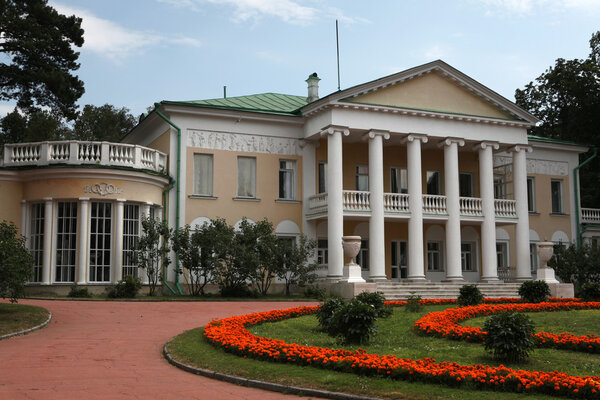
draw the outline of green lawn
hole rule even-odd
[[[413,399],[516,399],[525,396],[529,399],[549,399],[554,397],[540,395],[473,391],[431,384],[415,383],[379,378],[359,377],[355,375],[308,367],[266,362],[246,359],[231,355],[206,343],[201,336],[201,329],[185,332],[169,343],[168,348],[174,357],[188,364],[249,378],[307,387],[394,399],[408,398]],[[371,353],[395,355],[412,358],[432,357],[439,361],[453,361],[463,364],[481,364],[499,365],[483,350],[483,345],[416,335],[412,330],[413,323],[422,314],[406,313],[403,308],[396,308],[392,318],[378,321],[379,333],[369,346],[343,346],[350,350],[361,347]],[[600,355],[592,355],[576,352],[547,349],[536,349],[529,361],[517,364],[504,364],[513,368],[539,370],[561,370],[574,375],[600,375]],[[252,327],[251,331],[256,334],[305,345],[336,348],[341,346],[336,340],[318,331],[315,316],[308,316]],[[600,311],[570,312],[572,317],[561,324],[556,316],[561,313],[540,313],[534,316],[539,319],[536,325],[539,329],[545,329],[544,323],[560,331],[569,331],[572,326],[582,326],[598,320]],[[428,306],[423,312],[429,312],[443,309],[448,306]]]
[[[27,305],[16,304],[0,303],[0,336],[20,331],[31,328],[40,324],[47,320],[49,313],[46,309],[40,307]]]

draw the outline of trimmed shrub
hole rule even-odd
[[[584,300],[587,301],[600,300],[600,283],[597,282],[593,283],[586,283],[582,285],[578,293],[578,297],[580,297]]]
[[[381,292],[362,292],[355,297],[357,300],[370,305],[374,307],[377,313],[377,318],[385,318],[390,317],[393,312],[392,306],[385,306],[385,298]]]
[[[303,294],[305,298],[321,300],[325,299],[327,295],[325,288],[323,288],[317,285],[309,285],[304,288],[304,290]]]
[[[344,298],[336,297],[331,297],[324,302],[315,313],[317,319],[322,330],[330,334],[335,334],[335,332],[332,328],[332,320],[333,314],[345,304]]]
[[[86,287],[80,287],[76,285],[78,284],[74,284],[72,285],[71,286],[70,291],[67,296],[71,298],[91,298],[92,296],[89,292],[88,288]]]
[[[247,285],[243,283],[238,283],[228,286],[224,286],[220,287],[220,295],[223,297],[237,297],[254,298],[258,297],[258,293],[254,291]]]
[[[124,279],[119,281],[116,285],[112,286],[108,291],[107,295],[111,298],[135,298],[138,292],[141,288],[141,283],[139,279],[134,277],[130,275],[126,275]]]
[[[457,299],[458,304],[462,306],[473,306],[481,304],[483,301],[483,295],[477,286],[473,284],[464,285],[459,289],[460,293]]]
[[[411,292],[412,294],[407,298],[405,307],[405,311],[408,312],[421,312],[423,309],[423,304],[422,306],[421,301],[422,299],[420,295],[413,294],[415,292]]]
[[[550,295],[550,290],[548,284],[544,281],[535,280],[537,281],[527,281],[523,282],[519,288],[518,293],[525,303],[538,303],[542,302],[547,301]]]
[[[493,354],[494,358],[509,361],[519,361],[527,358],[535,345],[535,341],[533,337],[534,331],[534,325],[530,318],[523,313],[513,312],[506,312],[490,316],[486,321],[482,329],[487,332],[484,341],[485,349]]]
[[[344,343],[365,344],[376,334],[377,330],[375,324],[377,317],[377,312],[374,306],[370,305],[359,300],[356,297],[344,304],[334,312],[330,320],[330,328],[332,335],[341,337]]]

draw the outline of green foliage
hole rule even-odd
[[[230,225],[223,219],[218,218],[211,221],[210,232],[214,240],[212,250],[214,254],[215,264],[214,278],[215,282],[219,287],[221,294],[226,295],[239,292],[240,288],[247,285],[246,281],[250,276],[250,270],[246,265],[241,262],[243,258],[241,253],[233,226]]]
[[[476,285],[472,284],[468,284],[462,286],[459,290],[460,293],[457,299],[458,304],[462,306],[472,306],[477,305],[482,303],[484,296]]]
[[[207,284],[213,282],[214,278],[214,273],[218,260],[215,256],[214,249],[215,248],[214,237],[211,232],[210,224],[204,224],[201,226],[196,226],[194,231],[188,225],[175,231],[171,239],[173,251],[177,254],[181,269],[187,274],[189,291],[192,296],[204,295],[204,289]]]
[[[228,286],[220,288],[220,295],[223,297],[229,297],[250,298],[254,298],[258,297],[259,293],[251,288],[251,287],[244,283],[239,283],[233,286]]]
[[[135,259],[139,268],[143,269],[148,278],[149,286],[149,296],[154,296],[158,281],[162,278],[161,265],[164,270],[170,262],[168,255],[170,250],[168,244],[171,233],[166,223],[159,220],[148,217],[142,218],[142,232],[135,247]],[[176,273],[180,273],[177,267]]]
[[[71,287],[69,292],[67,296],[71,298],[91,298],[92,296],[89,291],[87,287],[80,287],[76,284],[74,283]]]
[[[317,242],[302,234],[298,241],[292,244],[289,240],[278,240],[277,245],[276,256],[279,266],[277,269],[276,275],[285,282],[285,290],[287,295],[289,295],[291,285],[294,284],[302,286],[313,283],[317,278],[316,271],[318,267],[318,263],[310,263],[309,261],[314,254],[316,248]]]
[[[11,302],[16,303],[18,298],[24,297],[24,284],[31,278],[33,271],[33,258],[26,247],[25,238],[17,234],[17,227],[11,222],[2,221],[0,224],[0,297],[5,298],[9,298]]]
[[[319,323],[320,329],[330,334],[335,334],[335,329],[333,329],[332,318],[335,312],[342,307],[345,303],[344,299],[337,297],[331,297],[324,302],[315,313],[317,319]]]
[[[385,298],[381,292],[363,292],[354,297],[358,300],[366,304],[373,306],[376,312],[378,318],[388,318],[393,312],[393,307],[385,305]]]
[[[563,282],[574,284],[576,291],[586,282],[595,283],[600,282],[600,246],[585,244],[579,247],[573,246],[568,247],[560,245],[554,246],[554,256],[549,260],[548,265],[554,269],[557,277]]]
[[[30,112],[38,110],[42,107],[48,107],[58,114],[69,119],[74,119],[76,114],[76,102],[84,93],[83,82],[71,73],[79,68],[77,61],[79,54],[74,47],[81,47],[84,41],[80,18],[61,15],[44,0],[30,0],[26,1],[10,0],[0,0],[0,9],[2,13],[0,20],[0,30],[2,37],[0,44],[0,52],[4,54],[0,59],[0,100],[16,100],[18,108]]]
[[[136,125],[136,119],[126,107],[118,108],[110,104],[106,104],[102,106],[85,105],[82,111],[78,116],[73,127],[72,138],[77,140],[118,142]]]
[[[273,226],[268,220],[264,219],[255,223],[251,223],[244,217],[235,236],[235,243],[237,246],[237,259],[238,268],[246,270],[253,285],[260,294],[266,295],[269,288],[278,271],[283,267],[283,260],[278,253],[278,238],[274,235]]]
[[[334,333],[334,336],[340,336],[344,343],[365,344],[376,334],[377,328],[375,324],[378,314],[376,309],[370,304],[364,303],[355,297],[348,302],[344,304],[334,312],[330,320],[330,326],[329,331]]]
[[[142,285],[139,279],[130,275],[127,275],[115,285],[111,286],[108,290],[107,297],[114,298],[135,298]]]
[[[593,283],[584,283],[581,287],[578,292],[578,297],[580,297],[586,301],[600,301],[600,282],[595,282]]]
[[[484,324],[483,329],[487,334],[485,338],[484,345],[486,350],[491,352],[495,358],[513,362],[526,359],[535,346],[535,341],[532,335],[534,334],[534,325],[528,316],[522,313],[514,312],[506,312],[490,316]]]
[[[518,293],[525,303],[538,303],[542,302],[547,301],[550,295],[550,290],[548,284],[544,281],[535,280],[537,281],[526,281],[522,283],[518,290]]]
[[[413,294],[415,293],[411,291],[411,295],[409,295],[406,301],[405,310],[407,312],[415,313],[420,312],[423,310],[423,304],[422,306],[421,301],[422,299],[420,295]]]
[[[59,117],[47,111],[41,111],[33,112],[28,115],[22,115],[16,109],[0,120],[0,145],[12,143],[33,142],[59,140],[65,139],[69,134],[69,128],[63,123]]]
[[[311,299],[323,300],[327,297],[327,293],[326,289],[321,287],[317,285],[309,285],[304,288],[304,297]]]

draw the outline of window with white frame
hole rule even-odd
[[[403,279],[407,277],[407,241],[391,241],[391,273],[392,271],[391,278],[394,279],[400,278]]]
[[[442,195],[441,182],[441,171],[426,171],[426,177],[427,181],[426,186],[427,194],[434,195]]]
[[[35,203],[31,205],[31,214],[30,239],[29,241],[30,249],[33,259],[33,273],[31,282],[42,282],[43,258],[44,225],[44,215],[45,211],[43,203]]]
[[[459,195],[462,197],[474,197],[474,181],[472,173],[460,173],[459,178]]]
[[[442,243],[438,242],[428,241],[427,244],[427,267],[428,271],[443,271],[443,263],[442,265],[443,256]]]
[[[124,277],[130,275],[134,277],[138,277],[138,269],[135,258],[135,248],[138,242],[140,233],[140,206],[136,204],[124,204],[123,233],[122,276]]]
[[[321,160],[318,164],[318,193],[325,193],[327,190],[326,183],[327,163]]]
[[[368,270],[369,268],[369,257],[368,240],[361,240],[361,247],[359,252],[356,257],[356,263],[361,266],[362,270]]]
[[[462,271],[467,272],[471,272],[476,270],[475,265],[475,244],[471,242],[462,242],[461,245],[461,261]]]
[[[528,207],[528,211],[531,212],[536,212],[536,207],[535,186],[535,178],[533,177],[527,177],[527,183]]]
[[[559,214],[564,212],[563,207],[563,189],[562,180],[556,180],[552,179],[551,182],[551,195],[552,209],[552,213],[557,213]]]
[[[296,160],[279,160],[279,199],[294,200],[296,199],[295,189],[296,185]]]
[[[404,194],[408,193],[408,186],[407,169],[398,167],[391,167],[390,172],[390,178],[391,180],[390,185],[391,193],[404,193]]]
[[[535,274],[538,268],[539,264],[539,258],[537,250],[537,243],[535,242],[530,242],[530,264],[531,274]]]
[[[359,191],[368,191],[369,189],[369,184],[368,165],[357,165],[356,168],[356,190]]]
[[[244,157],[240,156],[238,159],[238,185],[237,196],[245,198],[256,198],[256,157]]]
[[[505,176],[503,175],[494,175],[494,198],[497,199],[506,199],[507,196],[506,191],[506,183]]]
[[[328,240],[326,239],[318,239],[317,244],[317,263],[320,265],[327,265],[328,263]]]
[[[56,259],[55,282],[73,282],[75,279],[75,273],[77,245],[77,202],[58,202],[57,207],[56,248]]]
[[[111,260],[112,224],[112,204],[107,202],[91,202],[90,233],[90,273],[89,280],[92,282],[110,282],[111,278],[110,274]]]
[[[202,196],[213,196],[213,154],[194,154],[194,194]]]
[[[497,260],[497,266],[500,268],[507,268],[509,263],[508,258],[508,242],[497,242],[496,244]]]

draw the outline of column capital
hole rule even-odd
[[[372,139],[373,139],[378,136],[380,136],[384,139],[386,139],[386,140],[390,138],[390,134],[389,131],[372,129],[374,130],[371,130],[365,134],[365,138]]]
[[[50,202],[54,199],[51,197],[44,197],[42,200],[46,202]]]
[[[114,200],[118,203],[122,203],[126,202],[126,199],[116,199]]]
[[[22,199],[21,202],[21,204],[26,204],[27,201],[24,199]]]
[[[339,132],[343,134],[343,136],[349,136],[349,131],[348,127],[342,126],[330,126],[328,127],[323,129],[320,133],[321,136],[332,135],[337,132]]]
[[[495,141],[482,141],[474,145],[473,149],[476,150],[484,150],[488,148],[488,147],[492,149],[493,150],[498,150],[499,148],[499,142]]]
[[[410,133],[404,138],[403,138],[401,142],[404,143],[416,141],[420,141],[423,143],[427,143],[429,139],[427,135],[425,134],[414,133]]]
[[[522,151],[526,153],[530,153],[533,152],[533,148],[531,146],[524,144],[516,144],[508,149],[508,152],[516,152],[514,153],[520,152]]]
[[[462,147],[466,144],[465,143],[464,139],[456,137],[446,137],[438,143],[438,147],[443,148],[441,147],[449,146],[454,143],[458,145],[456,146]]]
[[[84,201],[90,201],[90,198],[88,197],[82,197],[78,198],[78,200],[83,202]]]

